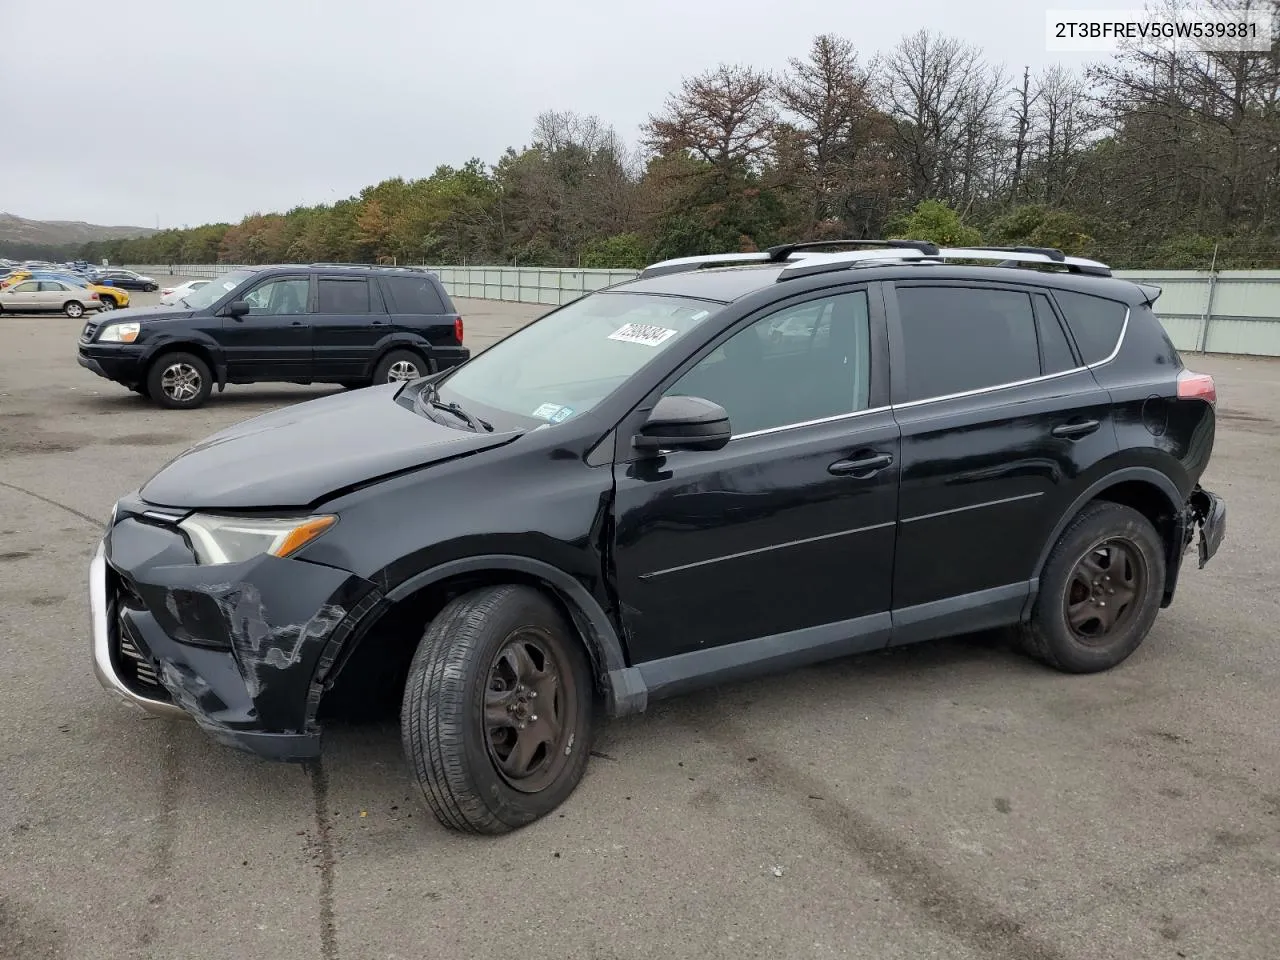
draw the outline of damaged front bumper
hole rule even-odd
[[[97,548],[89,570],[93,666],[101,685],[123,701],[154,715],[191,717],[218,741],[271,759],[304,760],[319,756],[320,730],[315,718],[326,674],[357,624],[381,599],[373,584],[344,570],[304,561],[263,556],[239,564],[198,565],[185,537],[173,525],[126,513],[116,521]]]

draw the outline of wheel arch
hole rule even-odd
[[[140,366],[139,382],[145,384],[155,364],[166,355],[178,352],[190,353],[199,357],[208,365],[213,374],[215,382],[221,385],[225,384],[226,366],[220,351],[198,340],[169,340],[158,344],[148,353]]]
[[[425,619],[433,618],[452,597],[489,586],[517,583],[532,587],[551,600],[571,624],[592,665],[594,687],[604,696],[608,715],[617,716],[644,711],[647,705],[647,692],[637,670],[628,666],[623,644],[607,614],[590,592],[571,575],[544,561],[525,556],[496,554],[468,557],[446,562],[405,580],[382,596],[376,608],[369,611],[368,621],[358,624],[324,678],[327,687],[340,683],[343,673],[357,663],[356,671],[368,668],[368,664],[358,662],[374,655],[360,651],[378,635],[380,625],[393,630],[401,619],[420,638]]]
[[[366,372],[367,376],[372,377],[386,356],[396,350],[405,350],[418,355],[424,362],[427,374],[434,372],[435,361],[432,355],[431,343],[402,333],[391,335],[376,346]]]
[[[1164,543],[1166,551],[1166,572],[1164,592],[1164,606],[1170,601],[1177,578],[1182,545],[1183,521],[1182,496],[1174,482],[1164,473],[1152,467],[1131,466],[1118,469],[1096,480],[1077,496],[1051,531],[1040,551],[1032,575],[1033,588],[1023,609],[1023,619],[1029,618],[1038,590],[1039,580],[1050,554],[1065,529],[1084,507],[1095,501],[1108,501],[1131,507],[1150,520]]]

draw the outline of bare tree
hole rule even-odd
[[[744,66],[722,65],[706,73],[683,80],[681,92],[669,98],[661,114],[651,117],[643,130],[646,146],[661,153],[684,151],[707,162],[719,172],[726,174],[736,167],[749,169],[757,167],[768,149],[776,118],[771,102],[772,80],[768,74]]]
[[[1009,93],[1014,101],[1008,112],[1012,123],[1012,168],[1008,195],[1011,203],[1017,203],[1021,194],[1023,181],[1023,172],[1028,156],[1032,118],[1032,110],[1039,101],[1040,94],[1039,89],[1033,93],[1030,68],[1024,66],[1021,83]]]

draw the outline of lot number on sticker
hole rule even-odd
[[[676,330],[653,325],[629,323],[609,335],[609,339],[652,346],[657,346],[677,333]]]

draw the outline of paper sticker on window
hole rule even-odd
[[[676,330],[654,325],[628,323],[613,333],[609,335],[609,339],[627,342],[637,343],[649,346],[657,346],[677,333]]]
[[[532,412],[531,416],[541,419],[550,420],[551,416],[561,409],[561,405],[553,403],[544,403]]]
[[[574,413],[573,409],[566,406],[562,406],[554,413],[548,417],[549,423],[559,423],[569,418]]]

